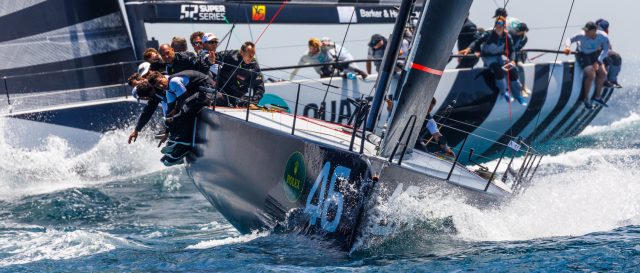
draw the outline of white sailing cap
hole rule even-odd
[[[217,40],[217,37],[212,33],[205,33],[202,38],[202,42],[205,43],[209,42],[210,41]]]
[[[151,64],[148,62],[144,62],[138,66],[138,70],[137,71],[140,76],[144,76],[145,75],[149,72]]]

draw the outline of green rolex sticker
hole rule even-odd
[[[302,193],[304,187],[306,175],[306,170],[303,155],[299,152],[293,152],[290,156],[286,165],[283,180],[283,185],[284,191],[288,199],[292,202],[298,201]]]

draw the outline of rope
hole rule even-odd
[[[343,39],[340,50],[338,53],[338,59],[341,55],[342,51],[343,50],[345,41],[354,17],[356,9],[354,7],[354,10],[353,10]],[[331,77],[330,75],[329,83],[327,86],[326,92],[323,99],[322,103],[320,105],[318,113],[320,115],[322,111],[323,112],[325,107],[324,106],[326,103],[326,99],[332,80],[334,76],[333,70],[335,69],[335,66],[332,70]],[[359,0],[357,0],[355,4],[358,4]]]
[[[288,2],[288,0],[284,0],[275,14],[267,25],[263,30],[258,37],[255,42],[257,45],[262,36],[266,31],[279,15],[282,10],[287,2]]]
[[[247,9],[245,8],[243,8],[245,16],[245,20],[247,21],[248,31],[249,29],[250,40],[253,40],[253,37],[251,25],[251,21],[247,12]],[[246,1],[242,0],[242,4],[245,4],[245,2]],[[238,7],[239,5],[241,3],[238,3]]]
[[[549,79],[547,85],[547,89],[549,85],[553,75],[557,62],[560,50],[562,46],[566,32],[572,11],[572,10],[574,6],[575,0],[572,0],[572,1],[569,12],[567,16],[561,39],[560,40],[557,51],[555,57],[550,74],[549,75]],[[536,118],[536,122],[534,128],[536,130],[539,124],[540,114],[543,111],[539,111]]]

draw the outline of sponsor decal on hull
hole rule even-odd
[[[303,191],[306,180],[306,168],[303,155],[299,152],[295,152],[290,155],[285,168],[283,180],[283,188],[288,200],[294,203],[298,201]]]

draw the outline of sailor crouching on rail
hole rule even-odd
[[[138,93],[138,86],[144,84],[148,84],[146,77],[147,78],[150,72],[155,71],[164,71],[165,69],[161,63],[155,62],[153,63],[145,62],[140,64],[137,72],[131,75],[128,80],[128,84],[133,87],[132,96],[139,101],[142,100],[147,102],[142,112],[139,117],[135,127],[128,139],[128,143],[135,142],[140,131],[144,128],[151,118],[159,105],[162,107],[164,117],[168,113],[165,96],[164,92],[143,93],[142,96]]]
[[[161,160],[166,166],[170,166],[182,163],[184,158],[192,148],[193,131],[195,119],[200,109],[210,104],[210,94],[215,85],[214,81],[208,76],[200,72],[192,70],[186,70],[170,76],[165,76],[158,72],[151,72],[147,78],[148,83],[144,83],[137,86],[138,97],[142,98],[145,97],[150,98],[154,96],[161,98],[166,107],[165,124],[167,127],[168,136],[169,140],[167,144],[161,151],[164,155]],[[225,99],[222,94],[218,93],[217,103],[224,104]],[[165,136],[160,142],[158,146],[162,145],[167,138]]]

